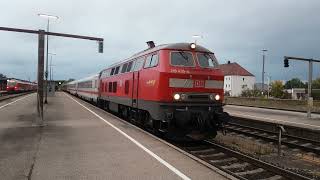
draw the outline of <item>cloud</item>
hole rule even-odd
[[[74,0],[70,1],[58,0],[54,1],[44,0],[23,1],[13,0],[6,0],[1,4],[0,19],[0,26],[36,29],[46,29],[46,20],[37,16],[39,12],[57,15],[62,18],[55,22],[50,22],[51,31],[101,37],[105,38],[104,54],[97,54],[98,48],[96,42],[55,37],[50,37],[50,51],[58,54],[53,57],[55,77],[59,79],[80,78],[96,72],[113,63],[128,57],[137,52],[146,48],[146,41],[153,40],[158,44],[180,42],[190,42],[192,34],[201,34],[204,38],[199,40],[200,44],[214,51],[221,64],[228,60],[236,61],[257,76],[258,82],[261,77],[261,49],[267,48],[266,72],[276,79],[286,79],[297,76],[306,79],[306,68],[299,68],[305,66],[296,62],[292,62],[289,69],[283,69],[283,55],[320,58],[319,43],[320,22],[318,18],[320,14],[320,2],[316,0],[303,1],[293,0],[272,0],[263,2],[254,0],[239,1],[235,0],[222,1],[202,0],[198,1],[190,0],[179,1],[159,0],[155,1],[145,0],[126,1],[122,0],[116,1],[98,0],[84,1]],[[5,32],[0,32],[0,72],[25,79],[26,74],[34,79],[36,76],[33,64],[37,57],[37,36]],[[316,64],[314,75],[320,75]],[[22,74],[21,69],[26,69]]]

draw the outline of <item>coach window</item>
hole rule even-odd
[[[194,63],[193,56],[190,52],[185,52],[179,51],[181,52],[171,52],[171,65],[176,66],[195,67]]]
[[[121,73],[125,73],[128,65],[127,63],[126,63],[122,65]]]
[[[156,54],[152,55],[151,55],[146,58],[146,62],[144,66],[144,68],[148,68],[157,66],[158,64],[158,55]]]
[[[133,61],[131,61],[130,63],[129,61],[126,72],[130,72],[132,68],[133,64]]]
[[[106,81],[105,86],[105,92],[107,92],[108,88],[108,83]]]
[[[116,68],[114,74],[115,75],[117,75],[119,72],[120,66],[119,66],[117,67]]]
[[[143,66],[144,61],[144,57],[140,58],[135,61],[135,65],[134,66],[133,71],[139,71]]]
[[[110,75],[111,76],[114,74],[115,70],[115,68],[112,68]]]

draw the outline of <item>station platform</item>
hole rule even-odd
[[[307,113],[288,111],[262,108],[250,107],[243,106],[229,105],[225,105],[223,109],[231,115],[231,116],[251,119],[253,120],[264,121],[268,122],[282,124],[297,127],[305,128],[320,131],[320,114],[313,114],[312,113],[311,118],[307,118]]]
[[[36,94],[27,95],[7,101],[0,102],[0,179],[26,179],[30,180],[71,179],[165,179],[226,179],[225,177],[185,155],[177,150],[160,141],[128,123],[119,119],[108,113],[81,100],[62,92],[57,92],[55,97],[48,97],[48,103],[45,107],[45,127],[34,126],[37,119],[36,106]]]

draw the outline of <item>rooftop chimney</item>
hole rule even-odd
[[[149,48],[154,48],[155,47],[155,43],[152,41],[148,41],[146,42]]]

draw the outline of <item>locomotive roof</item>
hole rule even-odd
[[[169,44],[164,44],[156,46],[152,48],[149,48],[147,49],[137,53],[130,57],[122,61],[112,64],[106,68],[104,69],[107,69],[111,67],[116,66],[129,60],[134,59],[141,56],[157,51],[162,50],[175,50],[188,51],[192,50],[190,48],[190,44],[192,43],[173,43]],[[212,53],[211,51],[204,47],[199,45],[196,45],[196,49],[192,51],[203,52]]]

